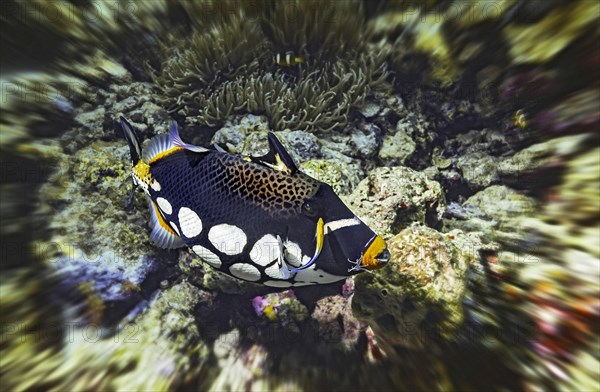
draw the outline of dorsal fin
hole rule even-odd
[[[251,158],[253,161],[265,164],[278,170],[284,171],[292,175],[298,171],[298,168],[285,148],[277,138],[273,132],[269,132],[268,139],[270,149],[268,153],[261,157],[257,157]]]
[[[169,136],[165,134],[161,134],[156,136],[151,139],[147,145],[143,148],[142,158],[144,162],[149,163],[156,160],[161,156],[167,155],[165,153],[175,148],[176,147],[170,140]]]
[[[227,153],[229,151],[227,151],[222,147],[218,144],[214,143],[216,144],[213,144],[213,147],[215,151],[223,153]]]
[[[174,146],[182,148],[191,151],[195,152],[202,153],[210,152],[210,150],[206,148],[189,144],[183,142],[179,134],[177,122],[173,121],[170,126],[169,131],[169,137],[170,141]]]

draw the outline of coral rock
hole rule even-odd
[[[285,326],[305,319],[308,314],[307,308],[298,300],[292,290],[287,290],[282,292],[270,293],[263,296],[257,296],[252,300],[252,304],[257,315],[267,318],[269,320],[278,322]]]
[[[448,237],[430,228],[415,224],[394,237],[387,244],[392,256],[390,264],[376,274],[362,274],[355,278],[356,287],[352,305],[356,316],[370,324],[376,334],[386,345],[416,348],[422,348],[430,342],[439,337],[449,339],[453,337],[456,330],[463,320],[462,300],[465,292],[467,267],[472,263],[472,255],[455,246]]]
[[[317,329],[320,337],[331,343],[336,343],[340,344],[342,348],[349,350],[355,346],[359,338],[359,334],[363,327],[361,323],[356,319],[352,313],[351,305],[347,298],[338,295],[325,297],[317,301],[315,309],[311,316],[316,321],[318,325]]]
[[[462,175],[471,190],[477,191],[487,187],[490,185],[499,181],[497,170],[498,164],[498,159],[482,152],[475,152],[460,156],[457,161],[457,167],[462,171]]]
[[[445,209],[445,199],[440,184],[430,180],[423,174],[405,167],[382,167],[372,171],[367,178],[360,182],[352,194],[344,199],[350,208],[376,232],[386,238],[391,236],[416,221],[435,227],[440,226],[442,216]]]

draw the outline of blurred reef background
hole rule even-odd
[[[293,1],[172,1],[13,1],[2,1],[0,161],[1,173],[0,384],[3,390],[424,390],[597,390],[600,386],[600,133],[600,4],[596,1]],[[179,122],[185,140],[195,144],[223,143],[238,153],[257,155],[267,151],[266,133],[272,130],[286,144],[303,171],[332,185],[354,212],[387,240],[394,260],[386,268],[334,285],[280,291],[243,282],[215,272],[185,249],[167,252],[150,244],[146,205],[139,193],[132,213],[124,208],[129,191],[129,152],[115,121],[122,114],[147,138],[165,132],[171,119]],[[290,51],[304,62],[282,67],[274,58]]]

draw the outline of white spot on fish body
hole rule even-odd
[[[243,250],[247,242],[247,238],[243,230],[234,225],[224,224],[220,224],[212,227],[208,234],[208,238],[215,248],[226,255],[236,255],[242,253]]]
[[[165,198],[159,197],[157,199],[156,197],[156,202],[159,208],[165,213],[169,215],[172,214],[172,206]]]
[[[291,241],[287,240],[284,243],[285,252],[284,250],[284,257],[286,264],[294,267],[298,267],[302,265],[303,256],[302,251],[299,245]],[[307,262],[311,259],[307,257],[309,256],[304,256],[308,259],[304,262]]]
[[[159,192],[161,190],[161,186],[159,182],[156,180],[154,180],[151,185],[151,187],[154,191]]]
[[[219,257],[215,254],[206,248],[199,245],[193,245],[192,249],[203,261],[215,268],[221,268],[222,263]]]
[[[229,269],[230,273],[234,276],[240,279],[251,281],[258,281],[260,278],[260,271],[254,266],[250,264],[246,263],[237,263],[232,265]]]
[[[179,231],[175,223],[174,222],[170,222],[169,221],[170,225],[175,232],[179,236],[181,236]]]
[[[250,252],[250,257],[252,261],[259,265],[263,266],[267,265],[276,259],[280,256],[280,250],[277,238],[270,234],[267,234],[258,240],[255,244]]]
[[[202,222],[197,213],[190,209],[186,207],[181,207],[178,214],[179,224],[182,234],[188,238],[192,238],[199,235],[202,230]]]

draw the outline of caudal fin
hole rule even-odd
[[[140,137],[131,125],[125,118],[121,116],[119,120],[124,135],[129,147],[133,166],[139,162],[142,153],[141,146],[141,141]]]

